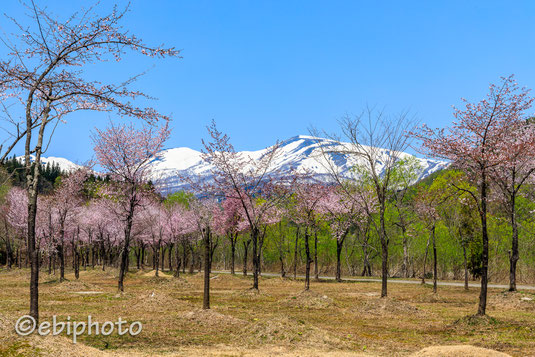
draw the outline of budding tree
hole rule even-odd
[[[116,125],[112,123],[106,130],[97,130],[92,136],[96,157],[98,162],[106,171],[111,176],[112,180],[104,189],[103,196],[112,201],[113,212],[118,220],[122,223],[124,232],[120,263],[120,270],[118,284],[119,291],[124,291],[123,283],[125,274],[128,268],[128,258],[132,228],[134,216],[143,199],[143,190],[150,177],[151,168],[148,164],[161,150],[170,133],[167,123],[159,129],[152,126],[146,126],[138,130],[131,124]]]
[[[486,315],[488,275],[489,241],[487,218],[490,184],[495,174],[495,169],[503,165],[508,165],[513,159],[510,146],[511,136],[525,112],[532,105],[532,99],[528,97],[526,90],[519,88],[512,76],[502,79],[500,85],[491,84],[486,98],[479,102],[473,103],[463,100],[466,104],[463,110],[455,108],[454,113],[455,120],[451,126],[446,129],[432,129],[424,125],[413,134],[422,141],[422,151],[432,156],[451,160],[453,166],[465,172],[474,185],[475,191],[459,186],[455,187],[470,196],[475,202],[480,217],[482,238],[481,288],[477,315]]]
[[[260,158],[256,159],[244,154],[237,153],[230,142],[230,138],[217,129],[215,121],[207,128],[212,141],[204,142],[203,159],[214,166],[212,170],[215,182],[195,185],[198,191],[205,193],[211,193],[225,198],[238,200],[243,210],[244,219],[247,223],[251,234],[253,259],[253,289],[258,291],[258,281],[260,270],[260,252],[259,245],[262,227],[267,217],[271,214],[271,210],[287,196],[287,190],[282,189],[281,185],[284,179],[280,172],[274,172],[274,164],[278,151],[278,144],[267,149]]]
[[[381,243],[382,259],[382,280],[381,297],[387,297],[387,280],[389,273],[389,240],[387,236],[386,217],[387,203],[397,198],[396,194],[399,184],[396,180],[396,170],[407,155],[403,152],[410,145],[410,138],[407,134],[413,127],[414,123],[411,117],[405,112],[395,116],[388,116],[382,111],[372,108],[367,108],[359,114],[353,117],[347,116],[340,121],[340,126],[343,136],[348,142],[342,142],[339,136],[329,136],[335,144],[321,145],[319,138],[318,141],[324,160],[320,160],[337,184],[343,189],[347,186],[348,178],[343,176],[332,158],[334,154],[354,158],[357,164],[354,170],[359,181],[368,181],[372,184],[379,222],[376,228]],[[313,135],[318,136],[317,130],[312,130]]]
[[[108,15],[99,15],[95,8],[76,13],[64,20],[60,20],[43,8],[37,7],[32,0],[31,6],[26,4],[29,15],[26,23],[9,17],[18,28],[18,33],[2,39],[1,43],[8,48],[9,53],[0,63],[0,101],[10,100],[18,105],[22,104],[24,114],[20,121],[14,120],[16,130],[7,149],[0,158],[1,162],[21,139],[25,139],[25,164],[28,201],[28,223],[27,236],[31,265],[30,292],[30,315],[38,319],[38,253],[35,248],[36,242],[35,224],[41,155],[49,138],[45,137],[45,129],[59,121],[65,121],[69,113],[86,110],[112,112],[153,122],[165,117],[152,108],[139,108],[129,101],[146,95],[139,91],[129,89],[135,77],[118,84],[104,84],[95,80],[90,80],[84,71],[86,66],[105,62],[112,58],[119,61],[128,50],[152,57],[178,56],[178,51],[172,48],[153,47],[146,44],[120,24],[126,13],[115,8]],[[33,165],[31,158],[32,153],[37,164]],[[49,136],[54,130],[48,130]]]

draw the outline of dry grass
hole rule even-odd
[[[70,272],[66,282],[60,283],[53,277],[43,274],[40,289],[40,319],[50,321],[54,314],[62,321],[71,315],[71,320],[84,321],[89,314],[97,321],[116,321],[118,317],[131,321],[143,322],[143,332],[137,336],[80,336],[74,346],[66,336],[21,338],[15,335],[13,327],[17,318],[27,313],[29,271],[0,271],[0,356],[188,356],[192,355],[231,356],[309,355],[314,356],[407,356],[415,352],[419,356],[484,356],[481,351],[468,345],[492,349],[516,356],[535,355],[535,334],[534,295],[525,293],[507,293],[496,290],[490,290],[489,307],[490,320],[467,317],[476,311],[478,291],[474,289],[467,292],[455,287],[441,287],[437,296],[428,287],[417,285],[389,284],[389,298],[379,298],[380,284],[372,282],[359,283],[311,282],[311,291],[303,292],[304,281],[275,278],[261,278],[259,292],[250,289],[252,282],[249,277],[220,274],[212,281],[211,311],[202,311],[202,275],[183,275],[177,280],[164,271],[157,279],[152,272],[132,272],[127,275],[124,294],[117,294],[115,271],[82,270],[78,282]],[[428,346],[448,346],[417,352]]]

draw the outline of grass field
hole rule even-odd
[[[131,321],[142,321],[143,329],[140,335],[80,336],[75,346],[66,335],[19,337],[14,332],[14,322],[28,311],[28,270],[0,271],[0,356],[62,356],[227,355],[351,355],[376,356],[410,355],[428,346],[447,345],[472,345],[504,352],[514,356],[535,355],[535,295],[526,292],[510,293],[490,289],[488,319],[466,318],[476,311],[478,292],[475,288],[467,292],[458,287],[440,287],[437,295],[433,295],[430,287],[418,285],[390,284],[388,299],[379,299],[380,284],[373,282],[337,283],[333,281],[311,282],[311,292],[303,293],[304,282],[278,278],[261,278],[259,294],[252,294],[250,277],[213,274],[212,280],[211,311],[202,311],[202,276],[186,274],[177,279],[165,274],[158,278],[148,271],[131,271],[126,279],[125,294],[116,293],[116,271],[83,270],[77,282],[72,274],[67,274],[68,281],[59,283],[53,275],[42,274],[40,289],[40,321],[51,321],[54,314],[61,320],[87,321],[88,314],[96,321],[116,321],[118,317]]]

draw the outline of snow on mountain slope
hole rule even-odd
[[[312,172],[316,179],[324,181],[331,180],[329,165],[334,165],[339,173],[348,179],[354,175],[352,169],[357,165],[364,163],[363,159],[358,159],[351,155],[335,153],[350,144],[346,143],[342,144],[332,140],[300,135],[291,138],[282,142],[273,165],[273,171],[282,172],[287,172],[291,170]],[[182,147],[162,151],[158,159],[153,160],[153,180],[163,187],[164,193],[170,193],[182,189],[187,189],[187,183],[181,181],[179,177],[184,176],[194,179],[211,179],[211,166],[202,160],[202,154],[198,151]],[[419,180],[447,166],[446,162],[427,159],[417,158],[421,168],[418,179]],[[376,163],[377,169],[382,172],[385,162],[391,154],[387,149],[379,149],[379,158]],[[239,154],[258,160],[266,153],[267,149],[253,151],[243,151]],[[414,156],[407,153],[399,153],[400,157],[404,159]],[[328,155],[328,160],[324,157]]]
[[[67,171],[67,172],[83,167],[67,159],[59,157],[54,157],[52,156],[48,157],[41,157],[41,162],[45,167],[49,162],[51,166],[52,165],[54,164],[59,165],[59,166],[62,171]],[[23,157],[25,156],[18,156],[17,159],[19,162],[24,163],[25,158]],[[35,160],[35,156],[31,154],[30,158],[32,162]]]
[[[281,142],[273,166],[273,171],[287,173],[292,170],[312,172],[316,179],[326,182],[332,180],[330,167],[335,167],[339,174],[347,178],[354,177],[353,167],[364,163],[363,159],[359,159],[352,155],[335,153],[350,144],[340,143],[332,140],[300,135]],[[151,162],[152,170],[152,180],[160,186],[165,195],[179,190],[188,188],[188,184],[180,179],[180,177],[189,177],[195,180],[210,180],[212,176],[211,172],[212,166],[203,161],[201,152],[185,147],[166,149],[159,153],[158,157]],[[418,179],[419,180],[447,166],[446,162],[427,159],[417,158],[421,168]],[[56,157],[45,157],[40,160],[44,165],[54,163],[59,165],[62,170],[69,171],[82,167],[64,158]],[[376,163],[377,169],[382,172],[385,162],[391,153],[385,149],[379,149],[379,158]],[[267,153],[268,149],[253,151],[241,151],[241,155],[257,160]],[[407,153],[399,153],[400,157],[405,159],[414,156]],[[21,156],[16,158],[23,162],[25,157]],[[36,159],[32,155],[32,160]]]

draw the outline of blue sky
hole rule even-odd
[[[337,131],[337,120],[347,113],[358,113],[366,104],[382,106],[392,113],[408,110],[420,120],[434,127],[448,126],[452,119],[452,105],[459,105],[461,97],[477,101],[485,95],[489,83],[514,72],[519,84],[535,89],[535,25],[535,2],[531,1],[209,1],[149,1],[135,0],[124,23],[125,27],[152,44],[162,43],[182,49],[183,59],[153,60],[134,55],[119,64],[111,63],[90,70],[95,77],[118,81],[145,70],[151,69],[134,87],[158,98],[152,105],[173,117],[173,133],[166,147],[186,146],[201,149],[201,138],[206,138],[205,126],[214,118],[221,129],[229,134],[237,150],[264,148],[279,139],[307,133],[311,125],[332,132]],[[104,127],[109,117],[100,113],[84,113],[71,116],[66,124],[58,128],[46,156],[61,156],[81,163],[92,156],[92,145],[88,134],[95,126]],[[89,2],[49,0],[45,2],[51,11],[63,17]],[[22,12],[18,0],[3,0],[1,11],[20,19]],[[10,27],[2,17],[0,25],[4,30]],[[107,9],[109,2],[103,1],[102,10]]]

